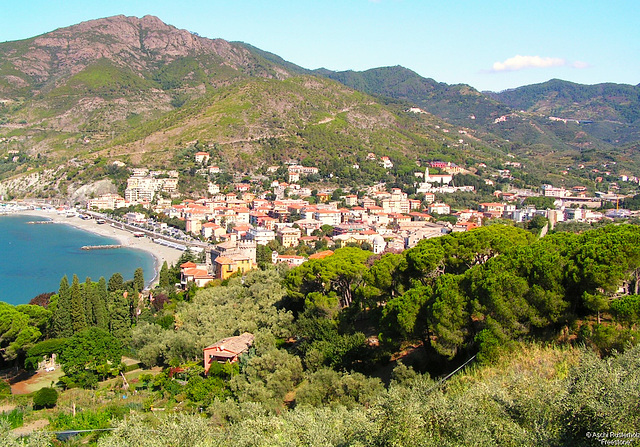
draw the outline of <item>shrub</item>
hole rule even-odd
[[[11,388],[10,384],[6,381],[4,380],[0,380],[0,397],[11,395]]]
[[[46,387],[37,391],[34,395],[33,400],[33,404],[35,409],[46,408],[51,408],[55,406],[57,402],[58,396],[58,392],[53,388]]]
[[[0,419],[7,421],[12,429],[14,429],[23,425],[23,421],[24,415],[23,411],[17,408],[16,408],[9,412],[0,413]]]

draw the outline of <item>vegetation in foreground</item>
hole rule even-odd
[[[23,421],[48,418],[51,430],[118,427],[112,434],[93,434],[84,441],[104,446],[131,445],[415,445],[594,445],[598,440],[585,437],[587,432],[633,432],[637,426],[640,371],[637,343],[640,306],[638,275],[640,268],[640,227],[612,225],[580,234],[557,233],[538,240],[521,228],[495,226],[428,240],[401,254],[376,255],[347,246],[326,259],[310,261],[295,269],[255,271],[212,287],[178,294],[160,287],[154,292],[155,305],[132,297],[136,282],[108,281],[107,296],[129,299],[129,319],[125,329],[110,322],[100,329],[97,318],[89,319],[85,299],[85,327],[71,330],[72,335],[59,339],[53,323],[56,310],[18,306],[10,315],[13,326],[3,326],[3,343],[10,347],[12,335],[42,332],[34,341],[12,349],[13,361],[45,355],[47,343],[59,351],[67,377],[58,385],[69,388],[58,397],[55,409],[32,410],[32,404],[17,396],[10,398],[24,408]],[[201,349],[217,340],[246,331],[257,335],[252,349],[237,364],[216,366],[204,377]],[[147,369],[135,370],[106,355],[114,344]],[[437,380],[476,355],[476,360],[446,382]],[[66,289],[64,284],[50,303],[60,303]],[[103,288],[75,281],[78,289]],[[23,331],[10,332],[22,321]]]

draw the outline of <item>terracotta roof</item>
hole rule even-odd
[[[203,279],[214,279],[208,274],[207,270],[198,268],[192,268],[191,269],[187,269],[183,272],[187,276],[193,276],[194,278]]]
[[[252,344],[254,340],[254,335],[250,333],[246,332],[238,336],[230,337],[221,340],[211,345],[204,348],[205,351],[212,348],[218,348],[222,351],[233,353],[237,355],[247,350]],[[218,356],[223,353],[219,351],[214,355]]]
[[[327,250],[320,252],[310,255],[309,257],[310,261],[312,259],[323,259],[334,254],[334,252],[330,250]]]
[[[235,263],[235,261],[228,257],[224,256],[217,256],[214,262],[218,264],[226,265]]]
[[[180,268],[183,268],[188,269],[197,267],[198,266],[194,263],[190,261],[187,262],[180,265]]]

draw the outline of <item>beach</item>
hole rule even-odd
[[[99,235],[116,239],[124,247],[142,250],[151,254],[155,259],[155,276],[153,282],[157,280],[159,271],[162,265],[165,261],[170,266],[178,261],[183,251],[155,243],[149,237],[135,237],[131,232],[114,227],[109,224],[97,224],[95,219],[82,219],[76,216],[72,217],[66,217],[54,212],[49,212],[41,210],[29,210],[27,211],[21,211],[20,214],[40,217],[49,219],[56,223],[65,224]]]

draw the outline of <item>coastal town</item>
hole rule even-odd
[[[104,194],[74,207],[62,206],[57,211],[96,219],[97,224],[108,222],[139,237],[149,237],[156,243],[183,251],[189,249],[198,254],[201,262],[182,265],[181,287],[186,288],[193,284],[202,287],[215,279],[224,280],[237,273],[243,273],[269,263],[285,263],[294,268],[308,260],[329,256],[339,247],[356,246],[380,254],[387,252],[398,253],[413,247],[421,240],[464,231],[498,222],[526,225],[536,219],[543,222],[541,231],[545,232],[562,222],[590,223],[631,217],[632,212],[619,206],[626,196],[617,193],[617,183],[609,184],[609,191],[590,194],[586,187],[579,185],[567,188],[543,184],[538,190],[509,188],[506,192],[495,188],[490,201],[478,201],[473,208],[453,209],[446,201],[447,196],[458,192],[475,193],[474,186],[456,186],[456,176],[470,171],[451,162],[432,161],[416,170],[413,195],[382,183],[345,192],[334,186],[314,188],[308,184],[301,186],[301,179],[318,175],[318,168],[301,165],[294,161],[281,166],[269,166],[265,173],[287,179],[266,181],[264,176],[234,181],[238,176],[229,175],[230,182],[213,182],[222,172],[222,168],[210,164],[210,153],[201,151],[194,154],[194,162],[201,167],[197,174],[208,178],[208,196],[186,198],[178,192],[180,174],[175,170],[152,170],[145,168],[131,168],[123,196],[115,193]],[[371,153],[367,157],[386,169],[393,169],[393,162],[386,156],[378,157]],[[496,178],[509,178],[511,172],[505,168],[482,180],[493,187]],[[637,177],[620,176],[619,181],[637,185]],[[506,167],[518,168],[519,163],[509,162]],[[121,169],[126,164],[116,161]]]
[[[499,2],[467,4],[375,0],[355,2],[156,2],[4,2],[0,54],[0,447],[108,447],[435,446],[631,445],[640,435],[640,90],[637,54],[637,5],[631,2],[591,2],[587,8],[564,2],[531,2],[512,9]]]

